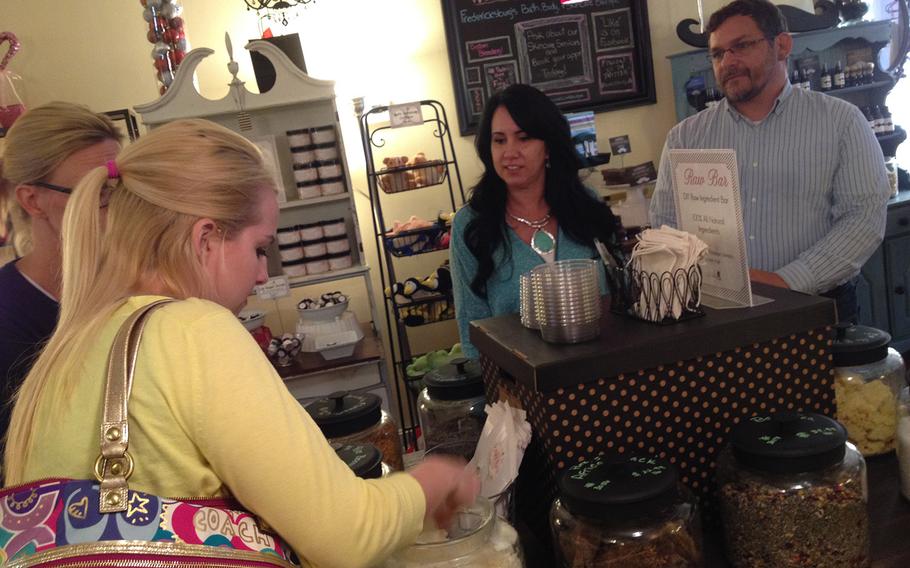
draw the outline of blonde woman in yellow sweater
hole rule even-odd
[[[63,286],[59,326],[24,382],[14,410],[5,457],[6,484],[12,485],[46,477],[92,478],[98,443],[106,364],[113,337],[123,321],[137,309],[163,297],[179,299],[153,312],[143,334],[130,402],[130,452],[137,464],[129,488],[163,496],[231,496],[264,520],[293,547],[305,566],[367,567],[414,540],[428,516],[444,523],[458,506],[474,500],[477,478],[464,473],[463,464],[443,459],[427,460],[410,471],[378,480],[361,481],[341,461],[305,411],[291,395],[257,345],[235,317],[254,285],[267,279],[265,249],[273,241],[278,217],[275,189],[255,147],[239,135],[204,120],[186,120],[163,126],[124,150],[116,160],[91,171],[74,190],[63,221]]]

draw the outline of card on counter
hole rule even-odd
[[[702,302],[712,307],[753,306],[748,267],[736,155],[734,150],[670,150],[669,154],[674,182],[673,186],[678,228],[697,236],[709,246],[708,253],[702,266]]]

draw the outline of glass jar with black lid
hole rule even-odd
[[[335,448],[336,453],[340,459],[346,463],[356,476],[365,479],[375,479],[388,475],[391,471],[388,465],[382,462],[382,455],[379,449],[375,446],[371,444],[347,444]]]
[[[356,443],[369,443],[375,445],[382,452],[382,461],[389,465],[395,471],[403,470],[403,456],[397,425],[381,407],[381,400],[378,396],[368,393],[350,393],[346,391],[338,391],[325,398],[319,399],[306,406],[306,409],[333,447]]]
[[[839,324],[832,348],[834,367],[834,386],[836,398],[838,420],[846,428],[849,439],[864,456],[883,454],[895,450],[895,433],[897,425],[897,402],[905,377],[905,366],[900,354],[889,345],[891,337],[887,332],[867,326]]]
[[[866,467],[863,457],[847,439],[846,429],[835,420],[821,415],[787,412],[752,417],[738,424],[732,431],[730,445],[719,458],[717,473],[717,494],[724,532],[727,556],[734,567],[763,567],[788,568],[815,566],[830,568],[860,568],[869,565],[869,550]]]
[[[579,566],[594,568],[618,567],[629,568],[698,568],[703,564],[701,526],[697,507],[691,493],[679,484],[677,471],[670,463],[651,457],[611,458],[599,456],[563,470],[558,482],[559,493],[550,510],[550,525],[560,566],[565,568]]]
[[[486,419],[484,387],[479,363],[465,358],[456,358],[449,363],[429,372],[424,377],[425,387],[420,393],[417,401],[419,421],[427,450],[454,444],[476,446]]]

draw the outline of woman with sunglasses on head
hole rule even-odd
[[[60,292],[60,230],[70,191],[88,171],[115,158],[120,149],[121,135],[111,120],[84,107],[68,103],[54,102],[30,110],[20,117],[7,133],[1,175],[8,193],[2,197],[7,200],[14,228],[13,235],[16,251],[22,257],[0,268],[0,413],[0,439],[5,438],[11,407],[10,398],[21,383],[44,342],[48,339],[57,322]]]
[[[91,171],[75,189],[63,220],[61,321],[24,382],[16,401],[5,456],[7,482],[15,484],[46,478],[90,479],[96,469],[103,412],[107,413],[105,379],[116,332],[127,319],[159,301],[167,301],[148,316],[136,356],[132,389],[127,388],[130,467],[129,489],[159,496],[232,497],[264,521],[294,549],[304,566],[372,567],[395,550],[413,542],[428,518],[444,525],[458,507],[474,501],[480,481],[460,462],[442,457],[428,458],[408,471],[380,479],[360,480],[338,456],[236,316],[256,285],[268,280],[266,250],[275,240],[279,211],[273,178],[256,147],[240,135],[205,120],[179,120],[158,128],[124,150],[117,159]],[[174,520],[174,544],[208,540],[195,518],[179,526]],[[122,431],[105,430],[105,440],[120,441]],[[144,525],[168,522],[164,514]],[[99,466],[117,476],[111,464]]]
[[[455,304],[461,343],[466,357],[477,358],[479,354],[468,338],[470,321],[519,311],[519,276],[540,264],[557,260],[598,258],[594,245],[595,238],[615,250],[618,222],[606,204],[581,183],[578,174],[580,162],[572,142],[569,125],[556,105],[541,91],[529,85],[515,84],[492,96],[485,106],[475,141],[476,150],[485,169],[465,206],[454,217],[450,250]]]

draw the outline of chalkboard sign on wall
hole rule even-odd
[[[516,82],[531,84],[547,93],[563,111],[608,110],[656,102],[646,0],[593,0],[562,6],[558,0],[517,1],[513,0],[442,0],[446,33],[462,135],[472,134],[477,125],[485,102],[491,94]]]

